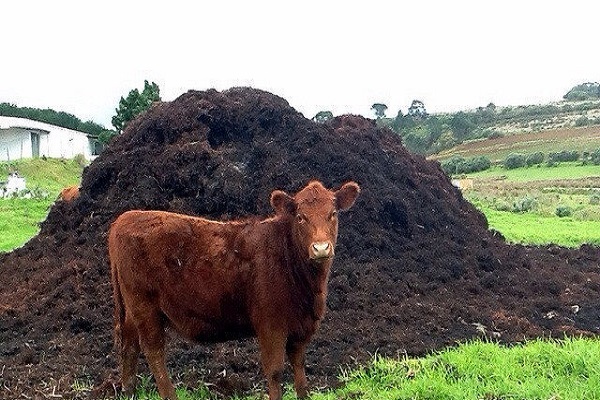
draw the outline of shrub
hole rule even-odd
[[[589,156],[589,160],[595,165],[600,165],[600,149],[596,149],[596,150],[590,153]]]
[[[503,162],[504,168],[509,169],[513,169],[525,166],[526,164],[526,159],[525,155],[517,153],[510,153]]]
[[[511,212],[520,213],[528,212],[534,210],[537,206],[537,201],[534,197],[525,196],[524,198],[516,199],[513,203]]]
[[[79,153],[75,155],[73,159],[75,163],[81,167],[82,168],[86,166],[87,165],[87,161],[82,153]]]
[[[593,193],[592,195],[591,193],[589,200],[589,204],[593,205],[597,205],[600,204],[600,194],[598,193]]]
[[[547,160],[548,165],[555,165],[561,162],[577,161],[580,156],[579,152],[574,150],[572,151],[566,150],[558,152],[552,152],[548,154],[548,162]]]
[[[528,154],[525,161],[527,166],[531,166],[543,163],[544,159],[544,154],[541,152],[536,152],[534,153]]]
[[[575,122],[575,127],[578,127],[585,126],[589,125],[591,121],[589,120],[587,116],[580,116]]]
[[[484,156],[478,156],[470,159],[466,161],[467,167],[471,170],[467,172],[476,172],[486,170],[490,168],[491,167],[491,163],[490,159]]]
[[[572,215],[573,211],[571,207],[563,205],[560,205],[556,208],[555,213],[558,217],[567,217]]]
[[[458,156],[452,156],[452,157],[448,159],[441,162],[441,167],[444,172],[448,175],[452,175],[457,174],[457,166],[460,164],[464,163],[465,158]]]
[[[463,157],[459,156],[453,156],[451,158],[441,162],[441,166],[445,173],[449,175],[463,174],[481,171],[491,168],[491,162],[488,157],[483,156],[479,156],[467,159]]]
[[[512,211],[511,205],[507,202],[503,200],[499,199],[500,200],[496,200],[494,204],[494,208],[498,211]]]

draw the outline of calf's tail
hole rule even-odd
[[[124,323],[125,315],[125,311],[120,286],[118,271],[115,264],[111,260],[111,278],[113,289],[114,313],[114,343],[116,348],[119,350],[122,342],[122,327]]]

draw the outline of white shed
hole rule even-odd
[[[41,122],[23,118],[0,116],[0,161],[9,161],[24,158],[40,157],[63,158],[72,158],[81,153],[87,160],[94,160],[101,149],[96,137],[83,132],[73,130]]]

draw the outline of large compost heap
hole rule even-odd
[[[191,91],[170,102],[159,103],[135,121],[84,171],[80,197],[73,202],[54,203],[40,233],[20,249],[0,256],[0,398],[41,397],[58,394],[77,398],[85,394],[74,389],[73,381],[93,382],[97,386],[116,380],[117,363],[112,339],[112,295],[106,243],[107,229],[119,214],[130,209],[161,209],[227,220],[257,214],[270,215],[269,194],[276,188],[293,193],[315,177],[332,188],[352,179],[361,185],[362,192],[354,208],[341,216],[339,245],[329,286],[328,313],[307,354],[308,373],[311,386],[334,385],[341,367],[367,361],[374,355],[422,354],[481,334],[511,343],[530,337],[598,333],[600,322],[599,249],[585,245],[577,251],[554,247],[539,248],[507,245],[499,234],[489,230],[484,216],[467,202],[444,174],[437,163],[407,152],[398,135],[361,116],[341,116],[321,125],[305,118],[280,97],[252,88],[236,88],[225,91]],[[262,386],[256,343],[252,340],[207,346],[193,345],[174,338],[169,348],[169,365],[173,375],[186,384],[196,385],[199,379],[213,384],[217,392],[243,391]]]

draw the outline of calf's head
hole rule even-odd
[[[309,260],[320,262],[331,259],[334,255],[338,229],[338,211],[348,210],[354,203],[360,191],[359,185],[353,182],[348,182],[336,191],[327,190],[319,181],[312,181],[295,195],[291,196],[284,192],[279,190],[274,191],[271,196],[271,204],[279,216],[290,219],[292,239],[297,247],[303,252]]]

